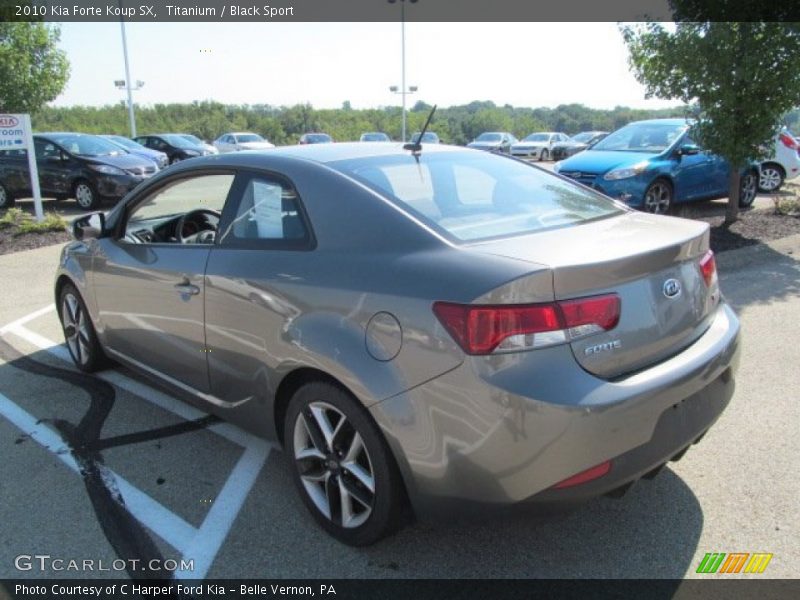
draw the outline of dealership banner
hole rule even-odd
[[[555,2],[536,2],[515,0],[300,0],[144,0],[0,0],[1,20],[68,22],[116,21],[157,22],[388,22],[403,20],[422,22],[588,22],[697,20],[726,21],[791,21],[800,20],[800,3],[792,2],[778,4],[730,1],[724,2],[705,0],[681,3],[683,13],[676,16],[671,0],[559,0]]]
[[[90,597],[107,600],[151,598],[167,598],[203,600],[223,598],[240,599],[275,598],[286,600],[314,599],[357,600],[524,600],[534,598],[587,600],[621,598],[644,598],[648,600],[721,599],[795,600],[800,597],[800,580],[755,579],[739,580],[724,579],[678,580],[671,579],[593,580],[435,580],[391,579],[327,580],[321,579],[299,580],[268,579],[260,580],[142,580],[138,581],[75,579],[53,580],[40,579],[36,580],[0,580],[0,596],[21,599],[83,600]]]

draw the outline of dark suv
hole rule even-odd
[[[153,161],[131,154],[99,136],[77,133],[43,133],[34,135],[34,144],[41,191],[43,196],[63,199],[74,197],[81,209],[92,210],[98,207],[103,199],[116,201],[146,178],[158,171]],[[31,196],[31,184],[26,150],[2,150],[0,154],[0,208],[7,208],[13,205],[16,197]]]

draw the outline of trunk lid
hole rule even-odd
[[[649,366],[673,355],[692,343],[705,331],[719,296],[715,283],[709,290],[698,264],[709,248],[708,224],[682,219],[629,212],[623,215],[574,226],[472,245],[469,249],[549,266],[552,273],[555,300],[560,300],[612,293],[618,294],[621,301],[621,315],[618,325],[612,330],[572,341],[570,345],[577,361],[587,371],[604,378],[613,378]]]

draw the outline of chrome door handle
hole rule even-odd
[[[186,283],[175,284],[174,288],[177,292],[181,294],[194,295],[198,295],[200,292],[200,288],[192,284]]]

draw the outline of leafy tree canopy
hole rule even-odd
[[[60,37],[60,31],[58,27],[37,22],[0,22],[0,110],[4,112],[32,113],[59,95],[66,84],[69,74],[69,63],[64,52],[56,48]]]

